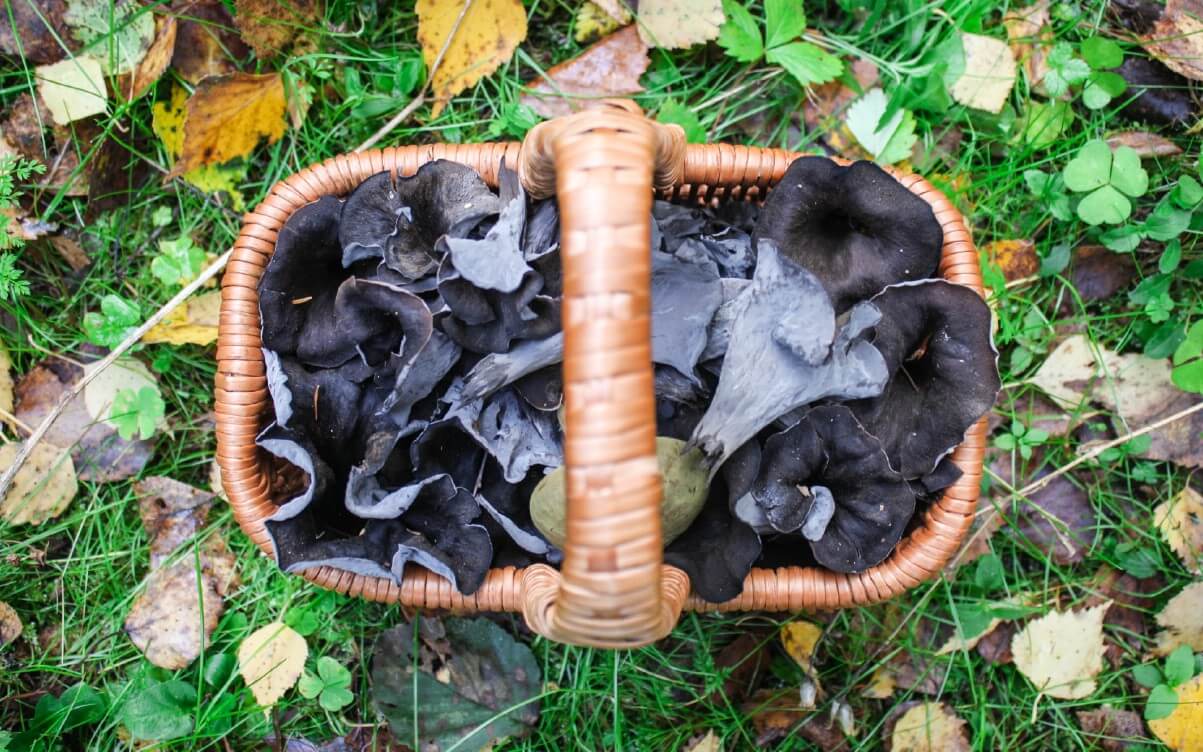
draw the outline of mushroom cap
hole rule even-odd
[[[800,157],[793,162],[765,201],[755,229],[756,239],[775,241],[781,253],[814,274],[828,291],[836,313],[842,313],[858,301],[866,300],[886,286],[900,282],[929,278],[935,274],[941,255],[944,234],[930,206],[878,166],[863,160],[844,167],[824,157]]]
[[[707,343],[709,326],[722,301],[722,288],[716,266],[707,259],[705,263],[696,263],[663,253],[652,252],[651,306],[652,310],[652,358],[654,362],[670,366],[685,376],[696,379],[694,369]]]
[[[404,339],[407,349],[421,348],[433,327],[433,317],[425,302],[415,294],[386,283],[349,277],[339,284],[335,295],[317,297],[305,305],[309,308],[297,348],[297,358],[311,365],[332,368],[344,364],[358,354],[371,364],[381,363],[392,352],[399,350]]]
[[[344,266],[365,258],[381,257],[388,267],[409,279],[418,279],[433,270],[438,262],[434,244],[441,236],[453,232],[462,234],[485,218],[501,211],[502,201],[472,168],[447,160],[437,160],[423,164],[413,176],[400,177],[390,172],[379,173],[363,181],[351,194],[344,205],[339,232]]]
[[[732,516],[728,509],[726,489],[714,483],[702,511],[685,532],[664,550],[664,563],[680,568],[688,574],[694,591],[707,601],[716,603],[729,600],[741,594],[745,579],[761,551],[760,537],[750,527]]]
[[[502,353],[510,350],[513,340],[544,339],[560,331],[560,301],[541,295],[542,277],[533,272],[524,275],[518,287],[512,293],[478,288],[463,278],[445,261],[439,272],[439,289],[451,312],[439,321],[443,331],[466,350],[478,353]]]
[[[991,339],[991,312],[980,296],[968,288],[939,279],[889,286],[871,300],[883,314],[875,328],[872,343],[882,355],[892,376],[882,395],[849,404],[868,431],[880,440],[895,468],[908,478],[921,478],[936,469],[937,463],[963,440],[965,432],[993,406],[1001,385],[997,368],[997,353]],[[911,356],[922,348],[924,352],[916,358]]]

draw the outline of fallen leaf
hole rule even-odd
[[[1203,4],[1196,0],[1167,0],[1164,10],[1153,26],[1151,32],[1143,38],[1145,50],[1172,71],[1192,80],[1203,80]]]
[[[67,8],[63,18],[75,39],[84,45],[85,51],[99,61],[105,75],[115,76],[132,72],[144,56],[154,40],[155,25],[152,15],[138,3],[131,0],[67,0]]]
[[[6,421],[8,416],[14,412],[14,384],[11,373],[12,362],[8,352],[4,345],[0,341],[0,422]]]
[[[182,152],[188,96],[182,87],[173,84],[171,99],[167,102],[156,102],[152,109],[152,128],[162,141],[165,149],[173,162],[178,159]],[[206,193],[225,192],[229,195],[231,204],[237,210],[242,210],[245,201],[237,186],[238,182],[246,178],[247,166],[244,161],[239,163],[204,165],[183,173],[182,179]]]
[[[84,403],[88,413],[95,421],[103,421],[112,428],[117,429],[117,423],[112,416],[112,408],[119,393],[130,391],[137,394],[144,388],[152,388],[156,394],[161,394],[157,380],[147,367],[133,357],[124,357],[117,360],[97,375],[83,390]],[[98,367],[98,363],[85,364],[85,373],[90,373]],[[165,427],[165,420],[159,420],[159,427]]]
[[[871,676],[868,684],[861,693],[862,697],[873,699],[887,699],[893,695],[896,688],[896,684],[894,676],[888,665],[882,665]]]
[[[1015,81],[1016,67],[1015,57],[1007,43],[996,38],[962,32],[960,36],[964,54],[964,71],[949,87],[949,93],[954,100],[969,107],[994,113],[999,113],[1006,102]]]
[[[687,743],[681,752],[722,752],[723,748],[721,739],[715,735],[714,730],[708,730],[705,735],[690,743]]]
[[[187,102],[187,114],[183,123],[183,141],[179,157],[168,176],[177,176],[204,165],[222,163],[249,155],[261,139],[274,144],[286,131],[286,106],[283,81],[278,73],[260,75],[236,73],[225,76],[203,80]]]
[[[216,457],[210,464],[209,480],[211,491],[214,495],[220,498],[227,499],[222,482],[221,469]]]
[[[254,51],[257,58],[266,60],[287,50],[304,28],[317,24],[316,8],[311,0],[235,0],[235,10],[234,21],[243,39]]]
[[[1171,549],[1181,558],[1188,570],[1196,574],[1203,574],[1203,495],[1187,485],[1176,497],[1157,506],[1154,511],[1154,523]]]
[[[286,691],[295,685],[303,670],[308,653],[307,643],[303,637],[291,628],[280,622],[272,622],[254,631],[240,643],[237,653],[239,672],[261,707],[270,708],[281,698]]]
[[[422,635],[422,644],[435,653],[429,661],[414,656],[416,622],[401,624],[381,634],[376,642],[372,664],[372,687],[374,704],[399,739],[419,741],[419,748],[447,749],[453,746],[476,750],[501,737],[517,738],[526,735],[538,719],[538,702],[531,702],[541,692],[540,668],[528,646],[516,640],[495,623],[485,618],[463,619],[451,618],[431,624],[444,636]]]
[[[85,211],[85,220],[91,220],[105,213],[126,206],[159,174],[153,171],[144,155],[158,151],[151,135],[143,128],[136,128],[122,138],[102,137],[100,146],[92,151],[87,164],[88,199]]]
[[[13,0],[5,3],[3,12],[0,12],[0,51],[15,58],[23,58],[32,64],[44,64],[57,62],[78,48],[63,19],[67,6],[65,0]]]
[[[526,38],[527,30],[526,12],[520,0],[492,0],[473,3],[464,15],[431,81],[432,90],[436,99],[431,115],[437,118],[449,99],[491,74],[510,59],[518,45]],[[463,4],[442,0],[417,0],[415,11],[418,17],[418,36],[427,70],[431,70],[463,9]]]
[[[893,727],[888,737],[887,747],[890,752],[968,752],[970,748],[965,728],[965,722],[943,703],[931,702],[920,702],[914,704],[893,721]]]
[[[741,713],[751,721],[756,734],[756,748],[764,748],[786,737],[800,736],[827,752],[849,748],[839,729],[823,721],[800,703],[798,689],[761,689],[740,706]]]
[[[1149,721],[1149,727],[1153,734],[1168,747],[1176,752],[1200,752],[1203,748],[1203,674],[1199,674],[1189,681],[1175,688],[1178,704],[1167,717]]]
[[[1197,121],[1195,101],[1190,80],[1172,71],[1157,60],[1135,55],[1128,55],[1117,71],[1125,80],[1128,88],[1124,95],[1125,104],[1121,112],[1127,118],[1152,124],[1183,128],[1190,128]]]
[[[908,157],[917,138],[915,131],[916,123],[913,114],[907,110],[895,109],[890,117],[883,123],[882,118],[888,110],[888,99],[882,88],[872,88],[855,101],[846,111],[845,123],[862,148],[880,162],[891,164],[898,162]]]
[[[0,518],[12,525],[28,524],[39,525],[61,514],[72,501],[78,490],[77,477],[70,453],[42,441],[34,446],[28,458],[15,475],[11,486],[4,497],[0,499]],[[0,474],[6,471],[13,465],[22,443],[7,443],[0,446]]]
[[[1041,0],[1035,4],[1021,8],[1010,8],[1004,17],[1003,22],[1007,33],[1008,43],[1015,58],[1021,62],[1029,86],[1039,86],[1042,90],[1042,81],[1047,70],[1046,55],[1046,48],[1052,37],[1052,30],[1048,27],[1049,19],[1049,0]]]
[[[616,31],[630,21],[621,22],[596,3],[587,0],[578,9],[573,24],[575,40],[579,43],[589,43],[597,40]]]
[[[24,628],[20,618],[16,611],[6,602],[0,601],[0,647],[3,647],[15,641],[21,634]]]
[[[1034,242],[1029,239],[1008,239],[993,241],[985,244],[983,248],[990,260],[999,266],[1008,282],[1030,277],[1037,275],[1040,270],[1040,259],[1036,251]]]
[[[177,308],[160,323],[151,329],[143,336],[142,341],[148,343],[164,343],[177,345],[188,344],[208,345],[216,341],[221,301],[221,291],[214,290],[199,295],[187,301],[185,305]]]
[[[1019,500],[1019,533],[1031,544],[1058,564],[1067,565],[1081,561],[1092,544],[1099,521],[1086,491],[1069,476],[1063,475],[1056,478],[1024,500]],[[1047,468],[1036,475],[1034,481],[1052,471]]]
[[[105,482],[124,479],[139,474],[150,459],[153,447],[149,441],[128,441],[121,439],[113,428],[103,421],[95,420],[89,412],[82,395],[76,395],[68,404],[57,420],[52,424],[43,441],[57,447],[70,450],[80,480]],[[14,412],[18,419],[31,427],[39,425],[70,388],[85,374],[82,368],[57,358],[47,358],[20,378],[15,389],[16,403]]]
[[[1137,712],[1121,710],[1106,705],[1089,711],[1078,711],[1076,715],[1082,732],[1093,739],[1104,752],[1120,752],[1140,746],[1147,741],[1141,717]]]
[[[101,65],[96,59],[86,56],[81,56],[36,68],[35,73],[39,93],[56,124],[65,125],[76,120],[104,113],[107,106],[107,90]]]
[[[1016,667],[1043,694],[1062,699],[1079,699],[1091,695],[1096,688],[1095,678],[1101,669],[1104,648],[1102,628],[1104,615],[1110,604],[1105,603],[1094,607],[1081,610],[1064,612],[1053,611],[1028,623],[1013,638],[1011,649]]]
[[[528,83],[519,101],[546,118],[570,114],[588,104],[587,99],[626,95],[642,91],[639,80],[650,63],[647,46],[640,38],[636,28],[632,24],[598,41],[576,57],[552,67],[545,75]]]
[[[782,626],[779,633],[781,643],[786,652],[804,672],[808,676],[817,683],[817,674],[813,665],[814,650],[823,633],[822,627],[806,621],[794,621]]]
[[[232,18],[221,0],[193,0],[189,2],[176,1],[172,6],[178,22],[172,65],[174,69],[188,82],[195,85],[205,78],[224,75],[238,71],[236,61],[246,58],[250,50],[236,32]]]
[[[187,667],[207,645],[224,609],[224,596],[237,582],[235,559],[220,534],[214,533],[202,541],[195,555],[186,551],[172,563],[173,555],[202,532],[208,521],[213,495],[169,478],[151,477],[135,483],[141,519],[150,539],[150,572],[123,625],[131,640],[154,665],[173,670]]]
[[[977,643],[975,647],[976,652],[985,660],[994,665],[1005,665],[1013,663],[1013,657],[1011,647],[1014,635],[1019,630],[1015,622],[1004,622],[992,631],[982,637]]]
[[[1084,335],[1075,334],[1062,341],[1046,358],[1037,371],[1029,381],[1043,391],[1056,402],[1069,409],[1077,408],[1084,400],[1089,386],[1098,374],[1099,368],[1096,362],[1095,347]]]
[[[1075,248],[1072,254],[1069,275],[1070,282],[1084,301],[1102,300],[1110,298],[1128,287],[1136,276],[1136,268],[1130,254],[1115,253],[1102,246],[1083,245]]]
[[[963,636],[959,629],[951,635],[943,645],[936,651],[936,655],[948,655],[956,652],[972,650],[979,645],[981,641],[991,636],[1007,620],[994,615],[983,630],[970,637]],[[997,604],[1015,608],[1030,607],[1034,600],[1031,594],[1011,596]]]
[[[1126,131],[1112,134],[1106,138],[1106,142],[1113,150],[1121,146],[1126,146],[1133,149],[1141,158],[1177,156],[1182,153],[1182,149],[1174,142],[1166,138],[1153,133],[1142,131]]]
[[[53,235],[48,238],[51,245],[58,253],[61,258],[66,261],[74,272],[79,272],[91,265],[91,261],[82,247],[75,239],[66,235]]]
[[[1203,621],[1198,616],[1203,613],[1203,582],[1196,582],[1188,585],[1168,602],[1156,618],[1157,624],[1164,629],[1156,637],[1156,643],[1151,652],[1157,656],[1165,656],[1181,645],[1189,645],[1194,652],[1203,651]]]
[[[128,101],[133,101],[141,97],[156,83],[171,64],[176,42],[178,24],[174,15],[155,15],[155,28],[153,40],[142,58],[131,72],[119,78],[114,86],[116,94]]]
[[[759,682],[767,668],[770,661],[768,646],[770,642],[769,635],[761,630],[751,630],[743,633],[719,652],[714,661],[716,671],[727,674],[720,688],[716,689],[708,698],[710,702],[720,704],[725,700],[733,704],[738,704],[748,697]]]
[[[686,48],[717,38],[725,19],[721,0],[640,0],[637,11],[637,24],[641,37],[649,46],[670,49]]]
[[[848,65],[858,89],[853,89],[841,80],[837,80],[807,88],[803,108],[803,120],[810,131],[819,133],[824,142],[837,154],[853,154],[860,148],[854,136],[842,119],[844,112],[861,94],[877,85],[879,81],[879,74],[876,64],[866,60],[855,60]]]

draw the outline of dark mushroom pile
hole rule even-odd
[[[712,602],[733,598],[756,563],[817,565],[841,572],[860,572],[887,557],[919,511],[960,476],[949,458],[969,427],[991,407],[999,385],[987,306],[973,291],[935,278],[943,234],[929,206],[877,166],[863,162],[844,167],[824,158],[796,159],[762,207],[737,202],[712,209],[657,202],[651,219],[653,339],[659,461],[664,475],[665,561],[687,571],[698,594]],[[564,525],[559,223],[555,200],[532,201],[504,165],[496,193],[467,166],[435,160],[410,177],[375,174],[344,199],[325,197],[296,211],[283,227],[259,287],[264,359],[276,419],[258,437],[260,447],[295,468],[300,476],[267,524],[280,567],[292,572],[321,565],[401,581],[410,562],[446,578],[463,594],[475,592],[490,567],[559,561]]]

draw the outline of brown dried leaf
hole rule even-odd
[[[1040,268],[1040,260],[1035,248],[1035,243],[1029,239],[1009,239],[1007,240],[998,240],[987,243],[984,248],[990,260],[999,266],[1008,282],[1038,275]]]
[[[746,699],[756,687],[768,665],[770,658],[767,648],[770,643],[768,634],[760,630],[753,630],[742,634],[719,652],[715,659],[715,668],[720,671],[730,671],[720,689],[716,689],[708,698],[711,703],[721,703],[725,699],[734,705]]]
[[[1004,622],[995,629],[980,639],[975,647],[976,652],[984,659],[994,665],[1005,665],[1013,662],[1013,656],[1011,650],[1011,643],[1018,626],[1013,622]]]
[[[30,524],[39,525],[61,514],[72,501],[78,490],[77,476],[70,454],[43,441],[34,446],[28,458],[17,472],[7,493],[0,501],[0,519],[12,525]],[[7,471],[13,464],[22,446],[21,442],[0,444],[0,473]]]
[[[581,109],[589,103],[586,99],[626,95],[642,91],[639,80],[650,63],[647,46],[640,37],[636,28],[632,24],[596,42],[575,58],[558,64],[547,71],[546,76],[530,81],[519,101],[546,118],[561,116]]]
[[[0,648],[11,643],[21,636],[23,629],[23,624],[17,613],[8,603],[0,601]]]
[[[751,721],[756,734],[756,744],[759,749],[792,735],[798,735],[824,750],[847,750],[847,744],[839,729],[821,719],[800,705],[798,689],[765,689],[757,692],[741,706],[741,712]]]
[[[202,81],[188,101],[181,154],[168,176],[175,177],[203,165],[223,163],[249,154],[262,139],[272,144],[283,135],[287,127],[285,94],[282,78],[278,73],[260,75],[238,73]]]
[[[1132,711],[1116,709],[1107,705],[1088,711],[1078,711],[1076,715],[1081,729],[1087,737],[1093,737],[1104,752],[1121,752],[1144,744],[1147,740],[1140,715]]]
[[[42,137],[44,129],[49,126],[48,113],[40,107],[31,94],[23,93],[12,101],[6,118],[0,127],[5,141],[26,158],[39,160],[44,162],[47,158],[46,148]]]
[[[134,195],[152,179],[152,172],[148,161],[139,155],[155,150],[151,137],[140,127],[125,138],[105,138],[99,148],[94,151],[88,163],[88,197],[86,217],[91,218],[128,204]]]
[[[1167,0],[1164,11],[1154,24],[1150,34],[1144,37],[1144,45],[1146,50],[1172,71],[1192,80],[1203,80],[1203,3],[1198,0]]]
[[[54,63],[64,58],[69,50],[74,51],[76,47],[74,38],[63,19],[67,6],[65,0],[12,0],[5,4],[0,16],[0,53],[23,58],[33,64]],[[64,51],[63,44],[69,48]]]
[[[1040,551],[1047,553],[1055,563],[1068,565],[1082,560],[1091,544],[1098,521],[1088,495],[1070,476],[1063,475],[1054,479],[1047,485],[1019,502],[1019,532]],[[1046,469],[1033,478],[1038,479],[1050,471]]]
[[[888,733],[886,745],[888,752],[969,752],[970,748],[965,727],[965,722],[943,703],[927,702],[915,702],[902,705],[905,710],[885,726]]]
[[[150,441],[124,441],[106,422],[94,420],[89,413],[82,395],[76,395],[46,433],[44,441],[59,447],[69,448],[81,480],[106,482],[124,479],[139,474],[152,455],[153,446]],[[57,403],[65,392],[83,376],[82,370],[73,364],[54,358],[48,358],[19,379],[15,389],[15,415],[28,426],[37,426]]]
[[[520,0],[490,0],[490,2],[476,2],[469,7],[431,80],[431,87],[436,99],[432,114],[437,117],[449,99],[492,73],[510,59],[518,45],[527,37],[526,11]],[[459,18],[463,4],[442,0],[418,0],[415,9],[419,20],[418,35],[427,69],[431,69]]]
[[[1188,570],[1196,574],[1203,574],[1203,496],[1187,485],[1174,499],[1162,503],[1154,511],[1155,524],[1170,547],[1182,560]]]
[[[1102,246],[1094,246],[1084,245],[1074,250],[1069,271],[1069,279],[1084,301],[1107,299],[1112,297],[1129,286],[1137,274],[1135,266],[1130,255],[1113,252]]]
[[[229,74],[237,71],[237,61],[246,58],[250,49],[242,40],[234,28],[234,22],[221,0],[178,0],[171,6],[177,18],[178,26],[172,61],[175,70],[189,83],[197,84],[204,78]]]
[[[1203,651],[1203,621],[1198,616],[1203,613],[1203,582],[1196,582],[1187,586],[1169,601],[1156,618],[1157,624],[1165,630],[1157,634],[1157,642],[1152,651],[1153,655],[1162,656],[1167,655],[1180,645],[1189,645],[1194,652]]]
[[[1010,48],[1023,67],[1029,86],[1036,86],[1040,85],[1047,70],[1046,48],[1054,35],[1049,27],[1049,0],[1041,0],[1035,4],[1022,8],[1010,8],[1003,20]]]
[[[52,246],[76,273],[90,266],[91,261],[82,247],[75,239],[66,235],[54,235],[48,238]]]
[[[305,28],[315,25],[318,19],[314,3],[310,0],[235,0],[235,22],[243,40],[253,49],[257,58],[265,60],[285,51]]]
[[[670,49],[682,49],[715,39],[718,35],[725,19],[721,0],[642,0],[638,3],[637,24],[640,35],[649,46]]]
[[[1134,150],[1142,158],[1175,156],[1182,153],[1181,147],[1171,140],[1153,133],[1141,131],[1124,131],[1107,136],[1106,142],[1113,150],[1120,146],[1126,146]]]
[[[115,93],[127,101],[134,101],[147,92],[159,79],[171,64],[176,42],[178,27],[176,17],[169,15],[155,15],[155,37],[146,53],[131,73],[120,75],[116,80]]]

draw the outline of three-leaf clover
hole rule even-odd
[[[351,682],[351,675],[348,669],[329,656],[323,656],[317,660],[317,676],[306,671],[300,678],[298,688],[301,695],[308,699],[317,698],[320,706],[327,711],[335,712],[353,702],[354,697],[349,689]]]
[[[1171,376],[1174,384],[1186,391],[1203,393],[1203,320],[1194,323],[1188,331],[1186,337],[1177,348],[1172,357],[1173,368]]]
[[[1088,194],[1079,203],[1077,209],[1078,216],[1090,225],[1122,223],[1131,213],[1132,207],[1129,198],[1143,195],[1148,187],[1148,176],[1141,165],[1139,155],[1131,147],[1121,146],[1113,152],[1104,140],[1092,140],[1084,145],[1062,172],[1066,187],[1075,192]]]
[[[141,322],[141,313],[136,303],[115,294],[108,294],[101,299],[100,312],[89,312],[84,316],[83,327],[89,342],[103,347],[114,348]]]
[[[765,0],[765,31],[763,35],[755,19],[743,5],[733,0],[724,0],[723,5],[727,21],[721,28],[717,43],[726,50],[728,55],[742,62],[755,62],[763,57],[770,64],[780,65],[804,86],[831,81],[840,75],[844,68],[842,61],[814,44],[797,40],[806,27],[806,16],[798,0]]]
[[[152,436],[158,423],[165,416],[165,403],[156,389],[150,386],[144,386],[136,392],[132,389],[124,389],[117,392],[113,399],[110,415],[110,420],[123,440],[130,440],[136,432],[141,440],[146,440]]]
[[[1016,420],[1011,423],[1010,432],[1002,434],[995,439],[995,446],[1006,451],[1017,450],[1023,459],[1031,459],[1033,448],[1042,444],[1050,438],[1048,432],[1042,429],[1025,426],[1022,422]]]
[[[1081,45],[1081,53],[1084,60],[1093,70],[1089,75],[1082,90],[1083,103],[1090,109],[1101,109],[1126,90],[1127,84],[1121,75],[1107,70],[1118,67],[1123,63],[1124,54],[1122,48],[1112,40],[1096,36],[1083,41]]]
[[[187,235],[183,235],[179,238],[171,241],[163,240],[158,243],[160,254],[152,260],[150,267],[151,273],[165,285],[169,287],[186,284],[199,275],[203,268],[205,256],[203,249],[197,247]]]
[[[1190,645],[1180,645],[1165,659],[1164,666],[1161,670],[1154,664],[1142,664],[1134,667],[1132,674],[1135,681],[1151,690],[1146,705],[1144,715],[1146,720],[1155,720],[1167,717],[1174,711],[1178,703],[1178,697],[1174,688],[1190,680],[1195,673],[1196,661]]]

